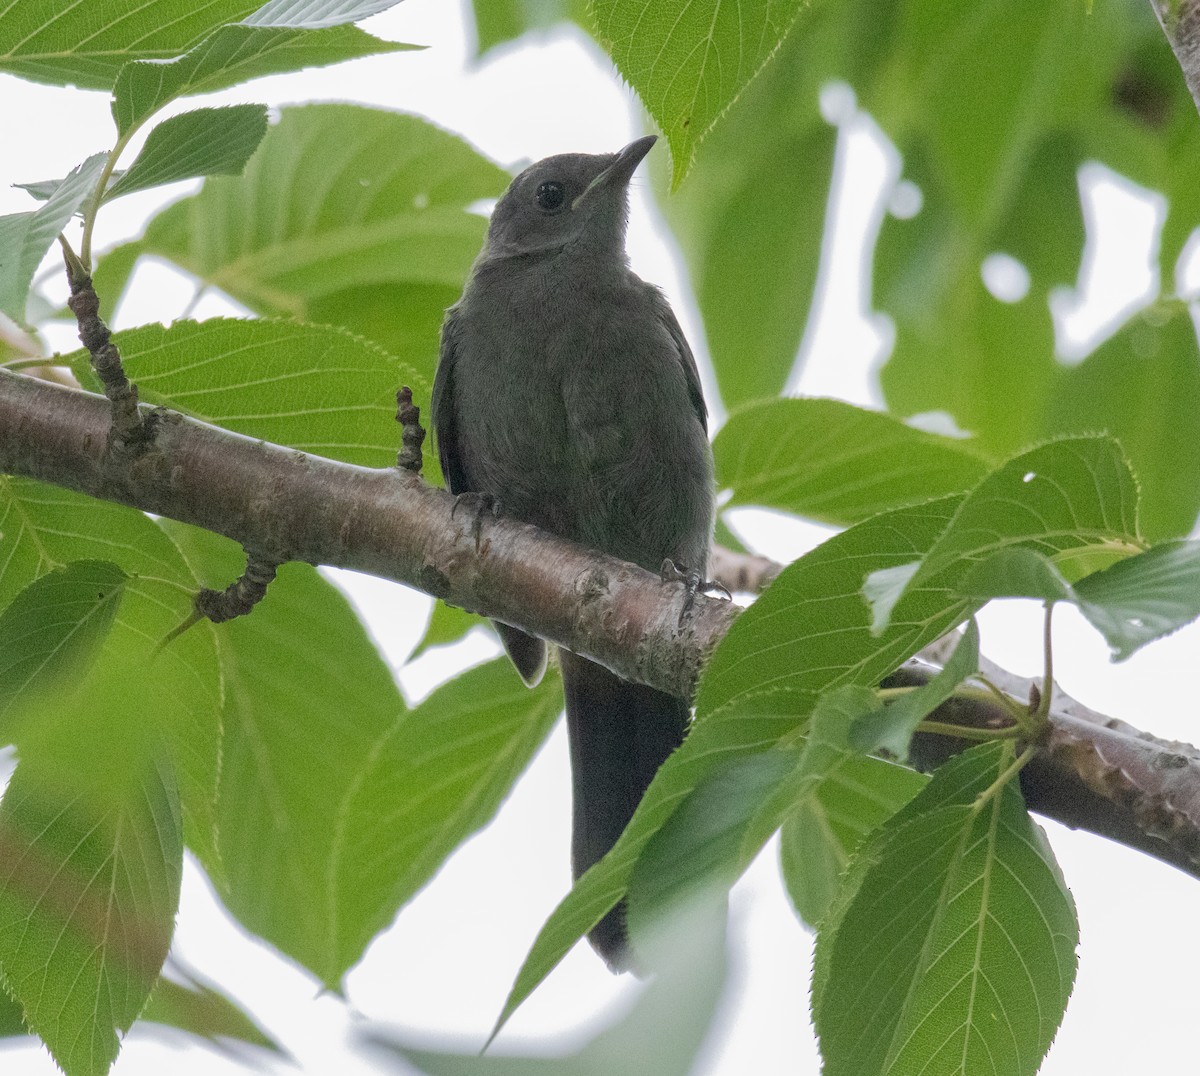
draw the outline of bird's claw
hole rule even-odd
[[[660,573],[665,582],[677,581],[683,583],[685,590],[685,597],[679,619],[681,625],[693,609],[697,594],[721,593],[726,600],[732,600],[732,596],[724,585],[714,580],[704,580],[699,570],[680,568],[672,559],[666,558],[663,563]]]

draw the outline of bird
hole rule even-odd
[[[664,293],[632,272],[626,248],[630,179],[657,139],[651,134],[608,154],[565,153],[539,160],[518,174],[494,207],[481,251],[470,269],[461,297],[445,314],[432,398],[432,425],[443,476],[450,492],[485,498],[502,514],[646,568],[685,578],[693,589],[704,577],[714,522],[714,474],[704,397],[694,356]],[[571,865],[576,880],[615,845],[659,767],[685,737],[690,717],[689,701],[619,677],[584,656],[559,649],[572,772],[573,811]],[[588,941],[615,973],[632,964],[622,902],[591,930]],[[514,627],[496,623],[500,640],[524,681],[536,685],[546,668],[546,643]]]

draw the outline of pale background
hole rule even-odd
[[[175,946],[186,962],[231,991],[309,1074],[389,1072],[353,1046],[354,1031],[370,1020],[476,1050],[491,1027],[536,930],[568,888],[569,784],[565,736],[560,725],[490,827],[467,843],[374,943],[346,980],[346,1002],[320,994],[316,980],[227,919],[201,871],[187,864]],[[422,113],[507,166],[561,151],[613,151],[644,131],[639,107],[600,51],[581,33],[563,29],[498,51],[474,65],[471,15],[465,2],[410,0],[364,25],[380,37],[429,45],[428,51],[370,58],[321,71],[266,79],[212,99],[282,104],[315,100],[350,100]],[[1197,882],[1143,856],[1049,823],[1050,837],[1079,907],[1082,937],[1078,983],[1060,1035],[1041,1072],[1048,1075],[1198,1072],[1194,1027],[1200,992],[1200,933],[1196,929]],[[835,242],[826,246],[819,318],[805,343],[807,362],[792,389],[877,406],[876,371],[891,331],[886,318],[872,313],[860,257],[887,199],[913,202],[911,189],[896,189],[899,160],[845,87],[829,87],[822,98],[823,113],[840,127]],[[811,940],[794,919],[781,886],[772,843],[734,891],[729,942],[734,969],[697,1073],[815,1074],[820,1066],[807,1017]],[[1158,276],[1150,268],[1162,203],[1090,165],[1085,176],[1090,237],[1078,290],[1055,300],[1070,354],[1156,293]],[[1067,610],[1057,613],[1056,672],[1064,688],[1088,704],[1169,737],[1197,738],[1194,669],[1199,631],[1186,630],[1113,667],[1099,638]],[[26,210],[32,203],[9,183],[57,177],[114,137],[104,95],[39,86],[0,75],[0,213]],[[581,943],[514,1017],[495,1049],[564,1052],[624,1011],[639,987],[630,978],[614,979]],[[419,698],[457,669],[495,651],[483,635],[400,668],[423,628],[430,600],[393,585],[336,572],[334,576],[362,609],[409,697]],[[638,272],[665,287],[704,367],[704,339],[679,257],[642,182],[636,180],[629,248]],[[185,1037],[139,1029],[129,1036],[114,1071],[120,1076],[154,1073],[233,1075],[251,1070]],[[1014,671],[1032,676],[1040,669],[1040,611],[1012,601],[981,616],[985,652]],[[158,269],[140,271],[116,326],[177,317],[193,294],[192,282]],[[790,559],[826,535],[817,527],[745,510],[738,527],[767,554]],[[179,186],[123,199],[104,210],[96,236],[101,249],[136,233],[150,210],[192,188]],[[39,1045],[0,1046],[0,1073],[24,1076],[57,1072]],[[990,263],[985,278],[1000,298],[1021,294],[1022,269],[1001,259]],[[234,309],[218,297],[207,297],[196,308],[200,318]],[[78,346],[65,332],[51,340],[57,349]],[[704,371],[717,424],[722,416]],[[259,1055],[269,1072],[288,1069]]]

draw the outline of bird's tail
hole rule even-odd
[[[689,716],[688,702],[653,689],[621,679],[595,663],[565,651],[560,651],[573,776],[573,828],[572,867],[576,879],[606,854],[619,838],[660,765],[683,740]],[[626,969],[629,962],[624,903],[613,908],[591,931],[588,940],[614,971]]]

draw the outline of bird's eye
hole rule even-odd
[[[565,191],[562,183],[555,181],[547,181],[541,183],[537,188],[535,194],[535,201],[539,208],[548,211],[558,210],[563,204],[565,199]]]

